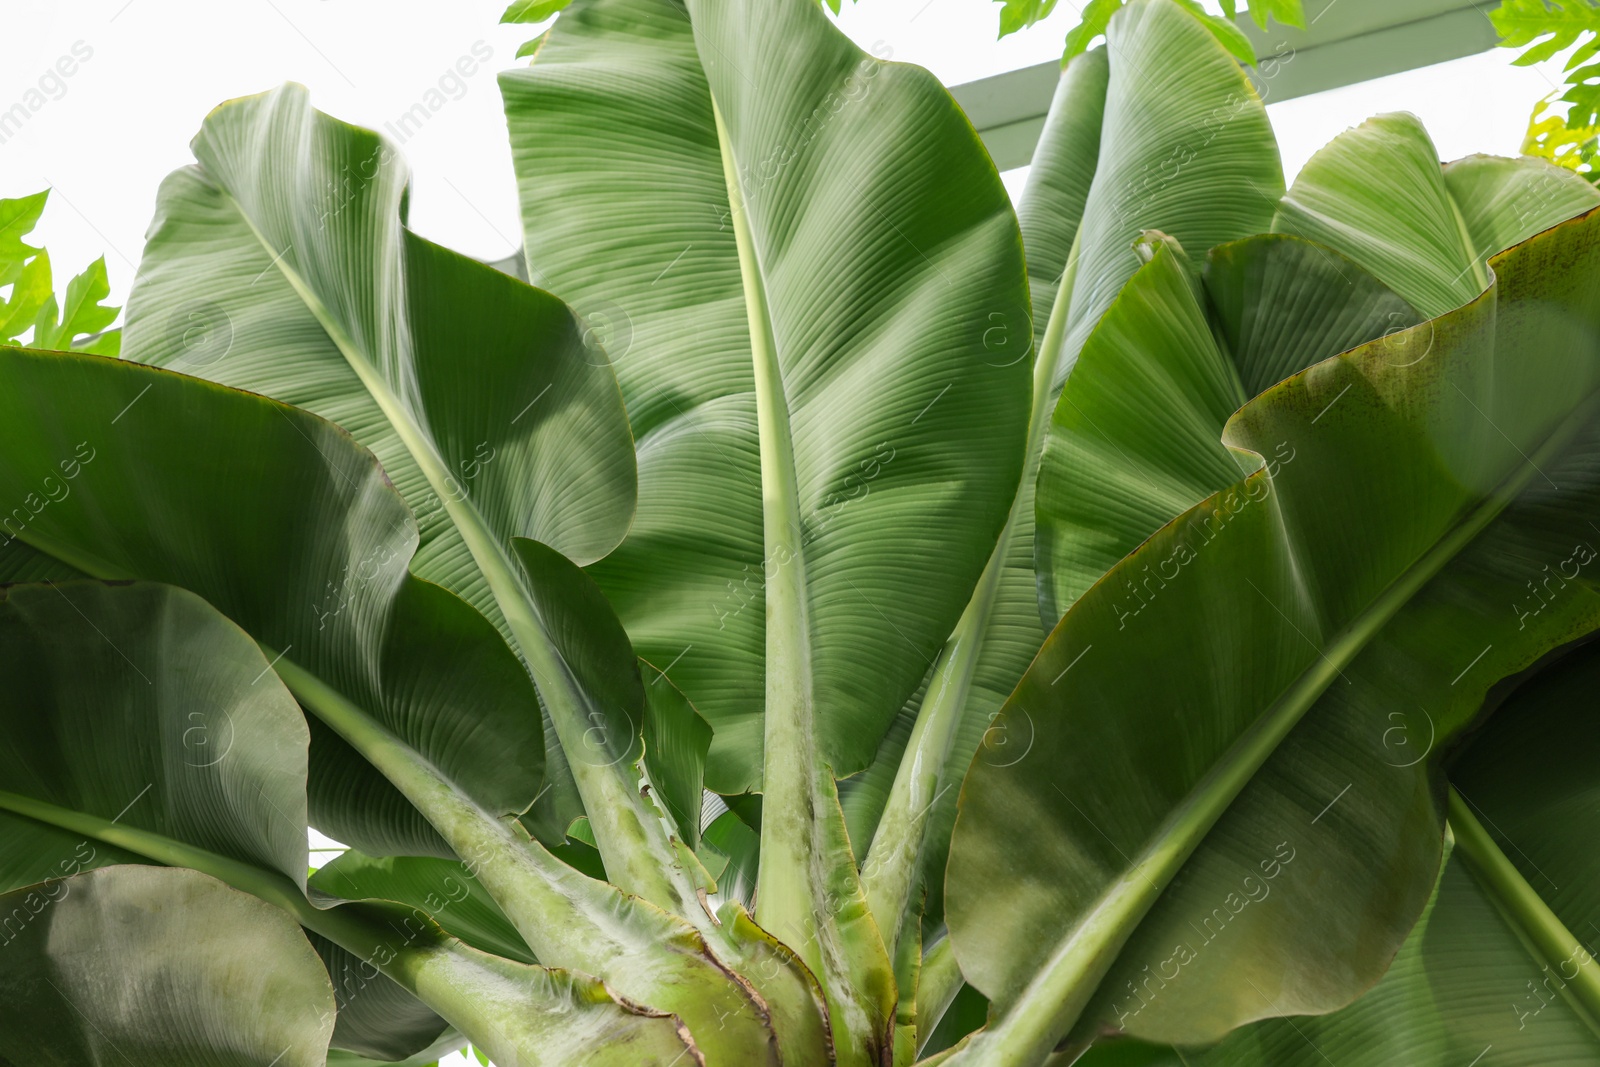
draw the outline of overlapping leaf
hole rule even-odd
[[[256,642],[192,593],[155,583],[11,586],[0,609],[10,683],[0,704],[6,766],[0,807],[9,879],[83,874],[89,868],[141,859],[195,868],[276,905],[291,931],[294,919],[338,945],[324,957],[339,983],[339,1001],[368,1031],[343,1035],[358,1048],[377,1050],[369,1036],[377,1018],[415,1020],[420,995],[449,1022],[472,1031],[482,1045],[508,1061],[560,1064],[607,1034],[603,1062],[667,1064],[688,1053],[687,1037],[663,1014],[616,998],[598,980],[494,957],[452,942],[421,911],[411,916],[387,903],[315,908],[305,899],[307,733],[298,709]],[[98,1035],[127,1030],[131,1010],[183,1012],[186,1001],[215,1012],[215,1005],[182,989],[175,1004],[161,998],[170,957],[147,951],[154,1000],[145,1009],[130,1008],[112,967],[88,973],[85,991],[98,997],[84,1023]],[[154,1047],[177,1062],[211,1063],[207,1042],[232,1040],[205,1027],[200,1035],[153,1031]],[[233,1006],[266,1000],[261,1027],[281,1034],[285,1019],[272,1009],[275,994],[240,992],[238,975],[213,968],[207,976]],[[60,899],[58,882],[18,892],[25,927]],[[331,1001],[315,1020],[299,1021],[323,1054],[332,1020]],[[241,975],[259,962],[237,942],[218,950]],[[410,1043],[380,1049],[404,1055],[433,1041],[442,1025],[430,1034],[389,1034]],[[72,936],[43,923],[45,954]],[[1,1031],[19,1041],[30,1023],[12,1016]],[[359,967],[359,986],[349,987],[345,961]],[[113,903],[109,908],[127,926],[130,907]],[[38,966],[16,972],[35,989]],[[104,929],[74,944],[115,939]],[[181,383],[178,377],[143,369],[141,375]],[[259,1029],[240,1025],[239,1039],[248,1043]],[[122,796],[142,778],[149,779],[126,803]],[[250,937],[250,923],[238,923],[237,937]],[[89,1040],[73,1026],[62,1038]],[[266,961],[275,950],[265,944],[255,951]],[[319,988],[328,992],[327,977],[317,967]],[[270,967],[262,979],[282,980]]]
[[[638,440],[641,504],[629,541],[593,570],[643,656],[668,672],[716,730],[707,772],[713,789],[740,793],[760,784],[765,586],[779,565],[764,560],[751,341],[728,193],[705,68],[730,87],[718,90],[752,224],[779,227],[758,239],[794,432],[801,523],[816,610],[815,624],[821,752],[841,774],[860,769],[954,620],[1004,508],[1011,436],[1021,434],[1023,367],[987,367],[984,331],[1004,322],[1010,352],[1025,352],[1025,304],[1001,263],[1010,234],[1000,187],[941,90],[918,73],[861,56],[807,7],[784,5],[815,63],[776,55],[757,85],[743,79],[779,35],[771,27],[739,44],[726,35],[746,32],[735,12],[713,17],[699,48],[685,8],[665,0],[612,0],[569,7],[531,67],[503,77],[523,200],[530,275],[613,331],[617,369]],[[952,580],[921,583],[893,562],[893,541],[936,525],[943,531],[928,567]],[[929,445],[936,436],[973,436],[985,416],[989,433],[958,461]],[[916,303],[937,291],[949,307],[930,312]],[[997,292],[970,309],[952,297],[989,291]],[[928,486],[936,471],[950,492],[937,501]],[[904,165],[907,150],[944,166]],[[966,517],[956,517],[958,495],[973,494]],[[992,469],[995,485],[980,489],[978,472]],[[897,205],[881,219],[869,203]],[[847,258],[868,246],[874,261]],[[855,560],[847,576],[831,564]]]
[[[992,717],[1046,636],[1035,611],[1031,501],[1043,410],[1057,349],[1034,358],[1035,393],[1022,479],[1006,527],[964,615],[918,691],[913,694],[882,743],[872,765],[839,787],[852,838],[867,855],[863,862],[875,912],[898,914],[922,891],[926,913],[935,920],[942,914],[943,870],[958,790],[952,776],[968,763]],[[1062,75],[1030,172],[1019,215],[1025,243],[1034,320],[1046,322],[1071,260],[1081,216],[1095,171],[1108,76],[1106,51],[1098,50],[1071,62]],[[1015,348],[1024,340],[1003,327],[990,336],[991,350],[1023,361],[1034,355]],[[892,824],[877,836],[883,819]]]
[[[1060,382],[1077,357],[1068,326],[1084,313],[1080,301],[1095,301],[1098,287],[1082,282],[1085,263],[1120,276],[1127,250],[1114,244],[1160,221],[1190,233],[1242,237],[1267,218],[1270,207],[1255,190],[1224,180],[1218,198],[1213,170],[1191,164],[1198,119],[1213,121],[1205,149],[1238,161],[1244,174],[1277,174],[1276,148],[1258,100],[1224,51],[1171,5],[1140,6],[1127,25],[1118,22],[1109,48],[1073,60],[1062,77],[1021,208],[1036,321],[1049,323],[1040,336],[1034,367],[1034,402],[1024,475],[1001,543],[962,619],[930,673],[926,694],[907,710],[918,718],[905,747],[887,739],[878,760],[890,773],[901,764],[864,870],[875,911],[899,914],[925,872],[943,871],[959,791],[956,776],[970,762],[998,710],[1045,638],[1035,596],[1034,476]],[[1164,41],[1175,58],[1164,73],[1193,105],[1174,110],[1169,99],[1152,95],[1121,58]],[[1125,187],[1136,159],[1182,159],[1161,182]],[[927,880],[929,915],[942,911],[942,887],[937,877]],[[1225,128],[1215,112],[1225,102],[1232,125]],[[869,791],[878,773],[873,768],[857,791]],[[991,744],[1005,743],[1004,728],[987,735]],[[1252,197],[1241,217],[1239,194]]]
[[[1110,80],[1095,179],[1084,208],[1070,312],[1065,323],[1065,365],[1058,369],[1057,389],[1090,333],[1140,263],[1133,246],[1143,229],[1161,230],[1195,253],[1267,230],[1283,190],[1283,176],[1275,139],[1258,94],[1238,66],[1183,10],[1166,0],[1133,0],[1109,25]],[[1137,56],[1184,57],[1185,62],[1147,63]]]
[[[0,778],[6,799],[22,797],[160,835],[266,870],[304,887],[307,861],[305,792],[307,731],[298,707],[274,677],[256,685],[267,662],[251,640],[192,593],[152,583],[111,588],[95,582],[9,586],[0,599],[0,650],[8,686],[0,710]],[[126,860],[128,852],[25,817],[0,799],[0,890],[7,891]]]
[[[9,699],[0,708],[0,776],[7,798],[0,801],[0,889],[15,890],[28,911],[58,897],[52,888],[26,893],[19,888],[46,878],[60,879],[110,864],[146,861],[135,844],[104,840],[85,827],[54,825],[19,813],[18,800],[37,802],[271,872],[302,888],[306,877],[307,722],[255,643],[191,592],[143,582],[118,587],[74,580],[65,584],[12,586],[0,606]],[[435,1038],[445,1025],[400,987],[330,941],[316,943],[340,989],[347,981],[340,967],[358,974],[362,997],[351,1012],[340,1011],[334,1045],[403,1055]],[[437,1021],[432,1033],[415,1043],[397,1021],[409,1013]],[[349,1032],[365,1026],[381,1035],[375,1043]]]
[[[49,1067],[122,1064],[126,1067],[323,1067],[333,1026],[334,1002],[327,975],[293,919],[280,910],[194,871],[119,865],[0,895],[0,913],[8,916],[0,975],[0,1061]]]
[[[1322,1018],[1267,1021],[1236,1033],[1213,1050],[1186,1054],[1196,1067],[1298,1067],[1331,1060],[1351,1067],[1478,1060],[1485,1067],[1537,1067],[1589,1064],[1600,1055],[1600,1034],[1595,1017],[1596,964],[1590,950],[1600,909],[1592,844],[1596,832],[1593,769],[1597,752],[1591,710],[1600,664],[1591,645],[1524,685],[1493,717],[1449,771],[1462,799],[1451,820],[1457,839],[1429,908],[1381,982],[1352,1006]],[[1549,591],[1565,591],[1574,567],[1555,571]],[[1500,869],[1485,872],[1483,859]]]
[[[1420,320],[1415,310],[1354,263],[1329,249],[1288,236],[1253,238],[1220,247],[1206,258],[1204,289],[1195,285],[1184,249],[1157,234],[1139,246],[1152,261],[1130,280],[1086,343],[1052,417],[1038,480],[1036,554],[1041,613],[1054,620],[1102,575],[1172,517],[1236,481],[1240,468],[1220,439],[1221,426],[1248,398],[1313,363]]]
[[[407,572],[418,538],[411,516],[375,461],[337,428],[303,412],[170,373],[117,360],[0,350],[0,376],[5,380],[0,500],[10,502],[0,565],[25,578],[43,553],[99,578],[143,578],[191,588],[246,629],[256,640],[333,687],[413,746],[487,810],[497,814],[523,812],[537,795],[542,743],[536,700],[526,674],[489,624],[457,598]],[[378,851],[402,844],[449,855],[436,833],[369,766],[327,731],[319,730],[311,793],[315,822],[333,837]],[[71,395],[72,403],[47,408],[31,398]]]
[[[585,563],[605,554],[626,530],[633,508],[633,456],[624,412],[606,357],[561,302],[493,270],[423,241],[401,225],[408,173],[392,148],[375,134],[315,113],[303,88],[292,86],[229,104],[213,112],[192,145],[200,165],[177,171],[165,182],[129,311],[127,357],[200,375],[291,403],[328,417],[372,449],[418,519],[419,543],[410,570],[459,594],[509,634],[501,598],[516,600],[517,570],[508,557],[510,536],[533,537]],[[580,812],[558,757],[539,827],[555,842]]]
[[[1476,156],[1441,169],[1433,144],[1416,116],[1405,113],[1382,114],[1340,135],[1313,156],[1301,170],[1272,223],[1273,230],[1313,239],[1347,255],[1427,316],[1439,316],[1473,299],[1488,286],[1487,257],[1600,202],[1600,191],[1574,174],[1538,160]]]
[[[1010,729],[1033,731],[1024,758],[993,767],[981,752],[966,785],[950,875],[950,920],[965,973],[1007,1011],[998,1027],[975,1041],[963,1062],[985,1062],[1000,1049],[1048,1049],[1081,1018],[1077,1041],[1108,1027],[1163,1041],[1209,1041],[1249,1018],[1340,1007],[1380,974],[1430,893],[1442,813],[1423,762],[1395,768],[1371,757],[1391,713],[1427,712],[1441,741],[1469,719],[1487,685],[1600,622],[1600,599],[1583,583],[1546,612],[1507,612],[1526,580],[1595,518],[1594,344],[1600,324],[1600,221],[1588,214],[1495,258],[1500,283],[1468,308],[1322,364],[1270,390],[1233,417],[1224,440],[1261,458],[1286,442],[1294,458],[1258,471],[1166,527],[1080,599],[1057,629],[1006,709]],[[1139,996],[1145,966],[1164,971],[1159,997]],[[1417,359],[1419,331],[1432,345]]]
[[[830,997],[855,983],[881,1001],[888,960],[874,956],[828,776],[862,768],[959,614],[1009,504],[1021,458],[1024,362],[993,359],[983,341],[1009,329],[1008,354],[1025,352],[1026,307],[1014,224],[994,172],[943,90],[923,72],[881,63],[852,47],[811,5],[684,7],[665,0],[614,0],[570,7],[529,68],[504,78],[523,197],[530,274],[589,315],[625,324],[631,344],[617,368],[640,444],[641,512],[628,541],[594,571],[645,659],[663,666],[714,727],[707,782],[721,791],[768,791],[760,915],[813,963],[864,953],[856,965],[883,977],[864,982],[828,975]],[[888,1024],[882,1002],[858,1010],[836,1000],[833,1023],[853,1033],[844,1050]],[[840,916],[864,931],[823,947],[836,918],[818,918],[810,898],[846,901]],[[917,545],[918,568],[907,568],[906,544]]]

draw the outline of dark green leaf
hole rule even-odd
[[[1472,820],[1492,832],[1494,849],[1515,869],[1522,888],[1549,908],[1571,941],[1552,955],[1531,935],[1538,908],[1478,875],[1461,840],[1447,862],[1434,898],[1382,981],[1353,1005],[1326,1017],[1268,1021],[1237,1032],[1210,1052],[1187,1055],[1195,1067],[1310,1067],[1330,1060],[1344,1067],[1479,1061],[1480,1067],[1578,1067],[1600,1058],[1600,1039],[1579,974],[1596,969],[1591,952],[1600,915],[1600,885],[1592,843],[1600,829],[1593,800],[1595,762],[1600,755],[1592,714],[1593,696],[1600,681],[1600,658],[1590,644],[1524,684],[1499,710],[1450,769]]]
[[[281,875],[304,886],[307,866],[305,778],[307,736],[304,719],[253,640],[194,594],[165,585],[72,582],[59,585],[19,585],[0,590],[0,673],[8,680],[0,704],[0,780],[6,797],[23,797],[150,832]],[[0,891],[128,860],[129,852],[11,813],[0,800]]]
[[[0,913],[6,916],[0,973],[0,1062],[37,1067],[323,1067],[334,1019],[334,1000],[325,971],[294,920],[280,910],[194,871],[122,865],[0,895]]]
[[[1467,722],[1489,684],[1600,623],[1600,596],[1582,579],[1559,601],[1515,608],[1540,565],[1569,558],[1598,513],[1595,333],[1600,332],[1600,215],[1589,213],[1495,257],[1496,287],[1462,310],[1316,366],[1265,393],[1232,417],[1223,440],[1260,458],[1265,467],[1164,528],[1074,604],[1007,705],[1007,727],[1033,737],[1023,759],[981,753],[967,781],[949,877],[949,919],[967,978],[995,996],[1006,1015],[972,1047],[1035,1048],[1082,1011],[1081,1040],[1103,1027],[1158,1041],[1204,1042],[1251,1018],[1340,1008],[1380,975],[1431,892],[1442,815],[1425,761],[1378,757],[1393,737],[1389,713],[1427,710],[1440,745]],[[1164,971],[1159,996],[1139,995],[1147,968]],[[1274,469],[1264,463],[1280,442],[1294,451]],[[1416,359],[1420,330],[1431,340],[1428,358]],[[1027,1005],[1006,1009],[1031,984]]]

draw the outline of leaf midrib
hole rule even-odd
[[[751,346],[762,489],[766,609],[763,792],[771,801],[764,806],[756,921],[788,944],[808,947],[803,953],[814,972],[819,964],[810,889],[814,827],[809,819],[816,753],[808,593],[797,477],[790,414],[759,254],[749,223],[730,135],[716,100],[711,101],[735,236]]]
[[[1447,801],[1448,821],[1455,843],[1455,854],[1461,855],[1473,879],[1515,933],[1534,962],[1557,974],[1563,983],[1560,991],[1590,1031],[1600,1039],[1600,966],[1493,840],[1471,809],[1464,796],[1451,785]],[[1569,979],[1561,972],[1561,965],[1581,953],[1576,974]]]
[[[233,859],[161,834],[117,823],[86,812],[77,811],[20,794],[0,790],[0,809],[48,826],[78,834],[110,846],[132,852],[162,865],[196,870],[276,906],[292,915],[300,924],[342,942],[340,924],[325,922],[328,914],[310,903],[301,887],[283,873]]]
[[[1455,224],[1457,234],[1474,281],[1478,294],[1489,288],[1490,281],[1487,262],[1479,257],[1476,244],[1473,240],[1460,206],[1444,180],[1441,170],[1440,181]]]

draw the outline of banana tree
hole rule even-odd
[[[1340,1010],[1380,976],[1435,890],[1444,805],[1438,754],[1380,772],[1362,761],[1362,728],[1425,701],[1442,747],[1471,723],[1491,685],[1600,623],[1586,584],[1506,622],[1479,609],[1593,510],[1584,467],[1600,250],[1588,215],[1528,239],[1594,202],[1522,163],[1478,160],[1444,173],[1399,119],[1337,141],[1286,194],[1266,115],[1234,59],[1171,0],[1135,0],[1065,73],[1018,222],[972,129],[930,75],[859,52],[810,3],[578,0],[502,84],[525,211],[525,283],[410,233],[405,168],[381,137],[316,112],[297,86],[219,107],[162,191],[130,307],[122,358],[0,349],[0,498],[17,500],[0,554],[8,664],[0,857],[16,964],[0,1016],[0,1056],[32,1063],[418,1063],[467,1039],[502,1064],[909,1064],[918,1058],[1020,1064],[1076,1055],[1107,1032],[1190,1046],[1265,1016]],[[1177,920],[1248,875],[1278,902],[1226,916],[1228,941],[1175,979],[1146,977]],[[963,981],[993,1002],[989,1026],[952,1051],[928,1044]],[[308,825],[356,847],[307,879]],[[1388,201],[1363,180],[1399,159],[1415,187]],[[1325,777],[1348,768],[1349,792],[1301,827]],[[1434,676],[1480,636],[1491,645],[1447,687]],[[1218,544],[1162,572],[1196,526]],[[1298,918],[1312,904],[1334,915],[1313,945]],[[1452,813],[1459,853],[1495,858]],[[1171,1055],[1115,1042],[1090,1056]]]

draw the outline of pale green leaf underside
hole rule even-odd
[[[1273,230],[1317,240],[1353,259],[1426,315],[1439,316],[1475,298],[1488,284],[1486,260],[1494,253],[1599,203],[1600,192],[1577,175],[1539,160],[1475,156],[1441,168],[1433,143],[1417,118],[1405,112],[1379,115],[1340,135],[1312,157],[1298,175],[1272,222]]]
[[[714,19],[697,46],[687,11],[669,0],[609,0],[570,7],[529,68],[502,78],[523,198],[530,275],[609,330],[640,453],[640,514],[624,546],[594,569],[643,657],[664,668],[716,730],[706,772],[711,788],[736,793],[760,787],[766,581],[751,342],[711,96],[714,87],[728,123],[770,304],[791,422],[812,621],[821,756],[841,774],[860,770],[953,624],[1009,501],[1026,403],[1021,388],[1026,317],[1014,228],[1000,186],[941,89],[912,69],[876,61],[847,46],[809,5],[784,4],[757,33],[750,14],[732,10]],[[984,348],[1002,322],[1011,345],[1002,358]],[[920,566],[908,567],[904,548],[916,544]],[[741,74],[763,70],[759,91]]]

